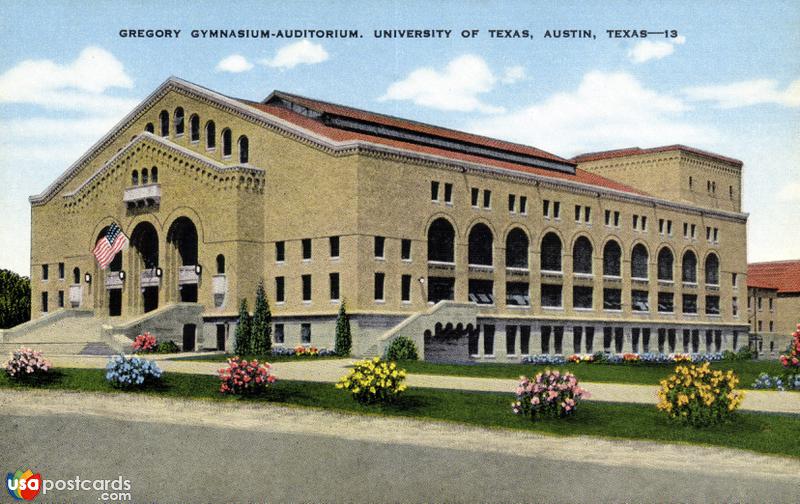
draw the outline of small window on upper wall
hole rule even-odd
[[[489,190],[484,189],[483,194],[483,208],[488,209],[492,208],[491,207],[491,191]]]
[[[310,260],[312,257],[312,239],[302,239],[302,256],[303,260]]]
[[[329,238],[330,258],[340,258],[340,236],[331,236]]]
[[[249,142],[248,137],[243,135],[239,138],[238,142],[239,156],[239,162],[246,165],[249,161]]]
[[[184,131],[184,109],[181,107],[177,107],[174,113],[175,135],[178,136],[183,135]]]
[[[200,121],[198,115],[194,114],[190,118],[190,141],[195,142],[199,141],[200,135]]]
[[[276,262],[281,262],[285,261],[285,241],[279,241],[275,243],[275,250]]]
[[[154,184],[158,182],[158,170],[156,166],[152,166],[151,171],[150,178],[152,183],[154,183]]]
[[[162,110],[159,115],[160,129],[160,135],[163,137],[169,136],[169,114],[166,110]]]
[[[478,207],[479,201],[479,189],[477,188],[472,188],[471,191],[471,205],[474,207]]]
[[[554,200],[553,205],[553,217],[556,219],[560,219],[560,202]]]
[[[385,237],[379,236],[374,236],[374,257],[377,258],[381,258],[381,259],[385,257]]]
[[[411,260],[411,253],[412,241],[409,239],[402,239],[401,244],[401,260]]]
[[[440,185],[438,181],[431,181],[431,200],[435,202],[439,202],[439,185]]]
[[[225,274],[225,256],[221,254],[219,254],[216,258],[217,274]]]
[[[692,189],[693,187],[693,178],[691,175],[689,178],[689,188]]]
[[[733,194],[733,187],[731,186],[729,186],[729,195],[730,199],[733,199],[734,195]]]
[[[520,196],[519,201],[519,205],[520,211],[519,209],[520,214],[524,214],[523,215],[527,213],[527,197],[525,196]]]
[[[141,174],[141,176],[142,184],[145,185],[149,183],[148,169],[147,168],[143,168]]]
[[[208,121],[205,128],[206,140],[206,149],[214,149],[216,146],[216,134],[215,123],[212,121]]]
[[[452,202],[452,195],[453,185],[450,183],[445,183],[444,188],[444,200],[446,204],[451,204]]]
[[[150,133],[154,133],[154,127],[153,123],[147,123],[145,127],[145,131]]]
[[[41,267],[42,275],[42,280],[48,280],[49,276],[49,265],[45,264],[44,263]]]
[[[138,185],[139,181],[139,174],[137,170],[133,170],[131,176],[131,185]]]
[[[226,128],[222,133],[222,152],[223,156],[231,156],[232,152],[232,135],[231,130]]]
[[[516,209],[516,196],[513,194],[509,194],[508,197],[508,209],[510,213],[514,213]]]

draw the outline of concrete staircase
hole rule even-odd
[[[5,356],[21,347],[26,347],[44,352],[45,356],[54,355],[111,355],[117,353],[123,349],[119,342],[107,336],[103,330],[104,319],[95,317],[93,311],[65,309],[57,311],[7,330],[0,331],[0,356]]]

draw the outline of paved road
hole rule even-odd
[[[321,359],[318,360],[277,362],[273,366],[273,371],[279,379],[325,382],[336,382],[346,371],[346,367],[352,363],[353,359]],[[409,386],[511,393],[516,385],[516,380],[416,374],[410,374],[406,380]],[[591,392],[591,400],[610,402],[621,402],[645,404],[654,404],[658,403],[656,393],[658,386],[588,382],[582,381],[580,385]],[[744,410],[800,414],[800,393],[756,390],[747,390],[741,408]],[[215,374],[224,364],[211,362],[180,360],[169,360],[169,356],[156,356],[160,366],[167,372],[206,374]],[[73,367],[104,367],[107,361],[106,357],[75,356],[51,357],[54,366]]]
[[[361,502],[476,502],[521,501],[530,502],[792,502],[796,497],[796,477],[800,472],[800,462],[734,450],[584,438],[564,438],[403,419],[356,416],[256,404],[214,403],[99,394],[0,391],[0,469],[31,466],[48,479],[114,479],[121,475],[131,481],[133,502],[288,502],[292,501]],[[101,492],[61,492],[38,498],[37,502],[96,502]]]

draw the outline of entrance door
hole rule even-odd
[[[197,284],[187,284],[179,286],[181,302],[197,302],[198,296]]]
[[[144,289],[143,296],[144,312],[148,312],[154,310],[158,307],[158,287],[145,287]]]
[[[196,326],[193,324],[187,324],[183,326],[183,351],[194,351],[195,347],[195,340]]]
[[[217,344],[216,346],[218,350],[225,350],[225,324],[217,324],[216,327],[216,338]]]
[[[122,289],[112,289],[108,291],[109,295],[109,301],[108,305],[109,309],[109,316],[121,316],[122,300]]]

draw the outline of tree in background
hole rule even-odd
[[[253,320],[252,322],[251,337],[252,353],[258,355],[267,355],[271,353],[271,313],[262,280],[260,281],[257,289]]]
[[[247,299],[242,299],[240,305],[239,318],[235,333],[235,345],[234,350],[237,355],[249,355],[252,351],[252,345],[250,340],[252,321],[248,309]]]
[[[30,320],[31,294],[30,285],[30,281],[28,277],[21,276],[9,270],[4,269],[0,269],[0,329],[4,329],[9,328]]]
[[[335,353],[340,356],[349,356],[351,352],[352,342],[351,331],[349,322],[349,318],[346,312],[346,307],[344,302],[342,302],[337,317],[335,339]]]

